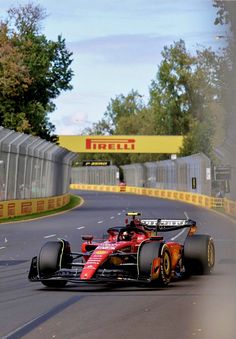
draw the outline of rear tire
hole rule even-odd
[[[56,271],[60,270],[62,268],[71,268],[70,251],[70,247],[68,242],[64,240],[59,241],[51,241],[44,244],[40,251],[38,259],[38,269],[39,275],[41,279],[42,284],[48,287],[54,287],[58,288],[66,286],[67,280],[46,280],[54,275]],[[45,278],[45,280],[42,279]]]
[[[211,273],[214,267],[215,261],[215,248],[214,243],[212,238],[208,235],[194,234],[196,235],[188,236],[184,244],[184,264],[187,275],[196,274],[201,274],[199,275],[207,274]]]
[[[151,242],[146,242],[141,244],[138,255],[138,270],[140,278],[151,279],[152,282],[160,286],[167,286],[170,282],[172,270],[171,267],[171,258],[170,253],[168,248],[165,244],[158,242],[153,241]]]

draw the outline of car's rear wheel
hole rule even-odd
[[[38,270],[39,274],[42,284],[48,287],[57,287],[55,288],[64,287],[68,281],[57,279],[52,277],[56,272],[62,268],[70,268],[71,261],[70,258],[70,247],[68,242],[64,240],[57,241],[51,241],[44,244],[40,251],[38,259]]]
[[[187,238],[184,244],[184,251],[183,260],[185,268],[187,274],[209,274],[213,270],[215,262],[215,248],[214,243],[212,238],[208,235],[195,234]]]
[[[141,245],[138,254],[138,272],[140,278],[149,279],[159,285],[164,286],[168,285],[171,279],[172,268],[171,267],[171,258],[170,253],[168,247],[164,244],[160,242],[153,241],[151,242],[146,242]]]

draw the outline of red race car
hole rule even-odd
[[[125,282],[146,284],[146,283],[158,286],[167,286],[171,280],[193,274],[207,274],[211,272],[214,266],[215,256],[215,249],[213,240],[210,235],[197,234],[196,222],[190,219],[139,219],[140,213],[136,212],[131,212],[126,214],[131,218],[130,222],[127,218],[124,226],[112,227],[107,230],[107,240],[94,240],[92,235],[82,236],[83,242],[80,252],[72,252],[68,241],[62,239],[47,242],[41,249],[38,256],[32,259],[28,277],[31,282],[39,281],[47,287],[63,287],[68,283],[104,283]],[[181,241],[175,241],[181,237]]]

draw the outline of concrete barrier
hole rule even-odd
[[[142,195],[165,199],[176,200],[210,209],[215,208],[223,208],[226,214],[236,217],[236,202],[227,199],[210,197],[209,196],[192,193],[179,191],[166,190],[150,188],[145,188],[130,186],[117,186],[99,185],[77,184],[71,184],[69,189],[76,190],[85,190],[109,192],[124,194],[133,194]],[[53,210],[62,207],[69,203],[70,199],[70,194],[64,194],[64,195],[52,197],[31,199],[2,201],[0,203],[0,219],[9,219],[14,217],[28,215]]]
[[[227,200],[229,199],[224,199],[224,207],[225,213],[233,217],[236,217],[236,203],[235,201]]]
[[[112,192],[119,192],[123,194],[129,193],[154,197],[173,200],[176,200],[195,205],[210,209],[217,208],[224,208],[225,204],[225,199],[221,198],[216,198],[194,193],[170,190],[166,190],[150,188],[145,188],[130,186],[125,186],[126,190],[121,190],[120,186],[95,185],[75,184],[71,184],[70,187],[71,189],[86,190],[90,190]],[[236,215],[236,203],[231,202],[227,204],[227,210]]]
[[[28,215],[53,210],[64,206],[69,203],[70,199],[70,194],[64,194],[64,195],[52,197],[31,199],[18,200],[0,201],[0,219],[9,219],[14,217]]]

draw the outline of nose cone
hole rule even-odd
[[[112,250],[96,249],[90,257],[86,263],[81,273],[80,278],[80,279],[87,280],[92,279],[94,276],[98,268],[106,261],[108,257],[112,252]]]

